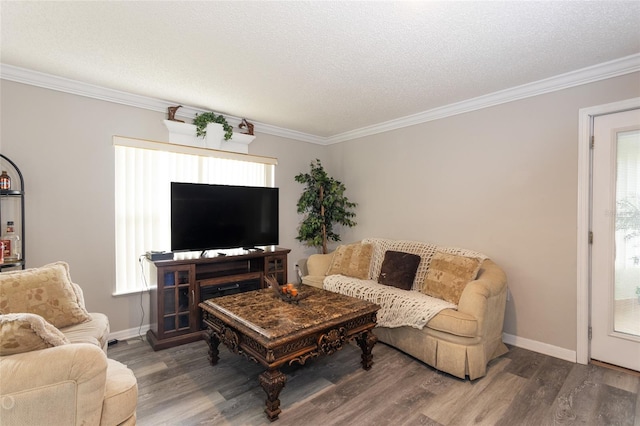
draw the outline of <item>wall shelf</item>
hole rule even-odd
[[[168,120],[163,120],[165,126],[169,132],[169,142],[176,144],[234,152],[248,154],[248,145],[255,139],[255,135],[242,134],[238,129],[234,129],[232,137],[229,141],[224,140],[224,131],[221,124],[215,123],[210,123],[207,127],[207,134],[205,139],[196,136],[196,126],[192,124]]]

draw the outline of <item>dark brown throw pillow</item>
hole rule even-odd
[[[403,252],[393,251],[386,251],[382,265],[380,274],[377,281],[381,284],[392,286],[406,290],[411,290],[416,273],[418,267],[421,259],[418,255]]]

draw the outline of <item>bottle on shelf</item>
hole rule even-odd
[[[4,262],[17,261],[21,259],[21,245],[20,238],[14,231],[14,221],[8,221],[6,231],[2,237],[2,242],[4,245]]]
[[[10,190],[11,188],[11,179],[9,175],[8,176],[7,171],[2,171],[2,174],[0,174],[0,190]]]
[[[4,263],[4,243],[1,239],[0,242],[0,264]]]

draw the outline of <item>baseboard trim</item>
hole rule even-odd
[[[505,333],[503,333],[503,342],[511,345],[536,352],[564,360],[576,363],[577,359],[576,350],[570,350],[545,343]]]
[[[564,360],[577,363],[577,356],[575,350],[570,350],[545,343],[505,333],[503,333],[503,342],[507,344],[536,352]],[[141,327],[137,327],[110,333],[109,340],[124,340],[141,337],[145,338],[146,333],[151,327],[147,324]]]
[[[125,340],[140,337],[145,338],[146,333],[151,327],[147,324],[141,327],[137,327],[110,333],[109,336],[109,340]]]

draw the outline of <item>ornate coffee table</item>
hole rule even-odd
[[[376,326],[376,313],[380,307],[370,302],[303,285],[299,291],[306,297],[297,303],[289,303],[278,298],[271,289],[256,290],[207,300],[199,304],[202,309],[203,321],[207,328],[206,339],[209,346],[209,362],[214,366],[219,360],[218,346],[221,341],[233,352],[263,365],[266,369],[259,377],[259,381],[267,396],[265,412],[270,421],[276,420],[281,411],[278,397],[286,381],[286,377],[279,369],[282,365],[296,363],[304,364],[308,359],[322,355],[329,355],[341,349],[346,342],[355,339],[362,351],[362,369],[369,370],[373,363],[371,350],[378,340],[371,331]]]

